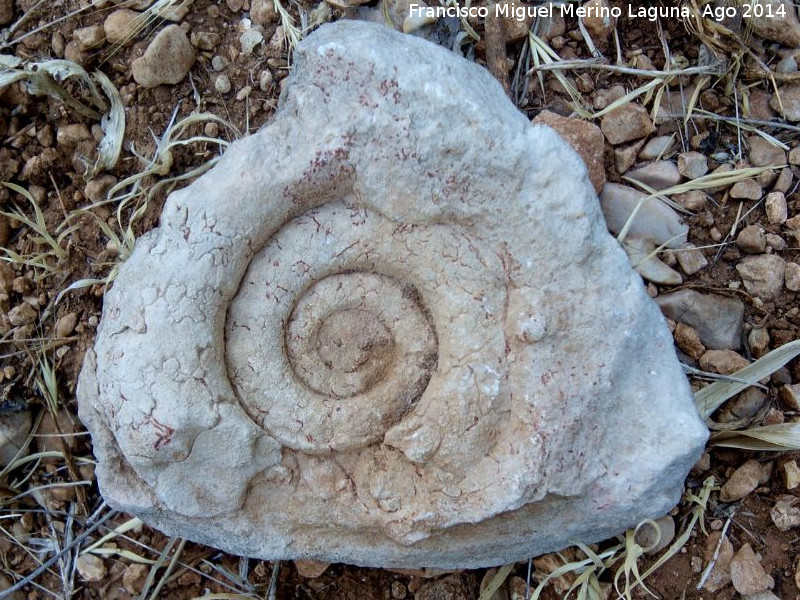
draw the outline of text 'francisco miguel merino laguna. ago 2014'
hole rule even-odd
[[[629,5],[625,8],[597,5],[581,6],[571,2],[561,4],[527,5],[504,3],[496,3],[493,8],[496,17],[512,17],[521,21],[527,18],[548,18],[558,15],[565,17],[592,18],[641,18],[654,21],[660,18],[686,19],[691,17],[689,6],[637,6]],[[720,21],[724,18],[734,16],[740,11],[742,17],[785,17],[785,4],[751,4],[745,3],[739,7],[730,6],[718,7],[706,5],[701,9],[702,17]],[[427,6],[411,3],[409,9],[411,17],[439,18],[446,17],[469,18],[486,18],[489,14],[490,6],[463,6],[456,4],[445,6]]]

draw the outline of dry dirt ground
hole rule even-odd
[[[194,0],[179,22],[195,43],[196,62],[180,83],[146,89],[132,80],[131,65],[165,25],[160,19],[148,24],[121,46],[101,41],[85,51],[75,45],[83,35],[96,34],[114,7],[93,8],[51,25],[55,20],[90,3],[76,0],[0,0],[0,18],[17,27],[3,33],[5,44],[0,53],[30,61],[68,57],[91,71],[102,70],[121,94],[126,119],[124,148],[116,166],[87,183],[86,166],[94,161],[102,134],[98,119],[85,117],[55,98],[33,95],[19,82],[0,88],[0,180],[21,185],[39,205],[46,228],[56,236],[61,257],[23,220],[0,216],[0,242],[7,260],[0,270],[0,390],[0,418],[32,416],[35,428],[29,452],[51,452],[5,470],[0,481],[0,595],[21,579],[27,583],[8,598],[143,598],[184,599],[219,593],[215,598],[402,599],[474,599],[493,574],[480,571],[451,574],[402,573],[332,564],[318,577],[309,577],[312,566],[239,559],[196,544],[176,542],[143,525],[103,542],[107,554],[78,560],[71,541],[92,527],[88,520],[101,502],[93,476],[91,442],[76,416],[75,386],[85,349],[91,346],[102,308],[104,285],[98,282],[77,287],[55,302],[61,291],[78,280],[106,278],[125,251],[108,231],[119,233],[116,204],[78,211],[103,198],[111,185],[145,169],[141,157],[151,157],[169,124],[195,112],[210,112],[229,122],[242,134],[258,129],[273,114],[288,65],[284,31],[274,19],[262,26],[264,41],[249,55],[242,52],[240,23],[250,7],[248,0]],[[773,81],[758,64],[772,68],[792,53],[768,40],[759,39],[738,22],[727,23],[735,36],[691,31],[676,18],[657,22],[622,18],[609,38],[595,41],[607,64],[668,71],[709,63],[700,43],[715,39],[723,62],[718,73],[707,78],[696,104],[714,114],[666,119],[645,136],[675,135],[665,158],[693,149],[705,155],[712,170],[723,163],[744,169],[750,156],[744,138],[752,133],[712,116],[737,117],[793,148],[799,143],[798,129],[767,105],[776,83],[792,82],[797,66]],[[713,559],[721,529],[733,548],[721,543],[716,561],[749,543],[773,582],[772,593],[783,600],[799,598],[800,527],[779,531],[770,515],[778,500],[793,502],[799,491],[784,475],[799,455],[712,448],[706,464],[692,472],[686,482],[687,492],[698,494],[709,476],[726,483],[733,471],[751,459],[762,465],[756,489],[735,502],[722,502],[714,489],[699,523],[683,548],[645,581],[653,596],[667,600],[734,599],[740,594],[722,572],[718,590],[696,589],[704,570]],[[745,334],[759,329],[759,355],[797,339],[800,320],[796,293],[787,289],[765,302],[747,293],[734,266],[746,255],[734,239],[746,225],[754,225],[786,242],[769,250],[789,263],[799,261],[798,240],[786,222],[769,222],[762,197],[776,185],[779,169],[758,175],[758,199],[733,199],[728,186],[715,191],[688,218],[690,240],[701,250],[709,264],[677,285],[649,285],[653,295],[684,288],[738,297],[745,302]],[[506,25],[472,22],[480,40],[463,47],[503,81],[520,109],[532,119],[543,109],[570,116],[574,100],[551,71],[539,79],[525,70],[534,65],[529,45]],[[577,68],[560,71],[590,108],[617,84],[627,93],[654,80],[636,73]],[[767,381],[763,400],[747,425],[796,421],[798,408],[778,397],[782,385],[800,383],[800,364],[795,360]],[[162,178],[187,172],[219,155],[220,143],[200,140],[173,150],[170,168],[141,180],[145,190]],[[522,598],[560,559],[554,558],[515,565],[496,598]],[[156,190],[145,206],[141,197],[125,205],[119,215],[124,229],[137,207],[147,206],[134,220],[131,231],[136,236],[156,225],[169,185]],[[567,19],[565,32],[550,37],[550,46],[565,60],[590,58],[592,52],[575,19]],[[789,218],[800,214],[797,167],[790,163],[784,175]],[[31,203],[11,188],[0,188],[0,207],[36,217]],[[234,137],[224,125],[201,120],[186,134],[230,141]],[[619,154],[627,148],[603,143],[606,179],[621,182]],[[299,24],[301,10],[312,17],[342,18],[342,9],[284,3]],[[131,517],[118,514],[91,531],[80,547],[85,548]],[[692,504],[684,501],[673,513],[679,534],[688,525]],[[669,81],[674,93],[698,82],[701,76],[683,75]],[[602,595],[612,596],[613,569],[600,574]],[[30,581],[23,579],[65,547],[69,550]],[[564,585],[546,586],[541,598],[562,598]],[[632,101],[651,110],[653,99],[643,95]],[[66,83],[70,95],[86,98],[77,84]],[[748,344],[740,353],[747,361],[757,356]],[[642,572],[656,559],[647,555],[638,562]],[[600,552],[619,542],[611,540],[594,548]],[[638,586],[631,596],[644,598],[648,593]],[[681,357],[695,367],[698,362],[684,353]]]

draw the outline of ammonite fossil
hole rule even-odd
[[[572,540],[595,541],[671,508],[706,438],[662,317],[606,228],[584,166],[570,147],[549,128],[529,125],[486,71],[442,48],[370,23],[341,22],[323,27],[302,43],[278,112],[265,129],[232,145],[215,169],[167,200],[159,228],[141,237],[107,296],[94,350],[88,352],[79,385],[80,414],[93,435],[101,490],[109,502],[164,530],[229,551],[267,559],[312,557],[375,566],[473,567],[503,563],[565,546]]]

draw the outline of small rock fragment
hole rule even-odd
[[[680,274],[659,259],[653,252],[656,247],[655,243],[651,238],[634,235],[630,235],[623,241],[623,247],[628,255],[631,264],[642,277],[651,282],[664,285],[680,285],[683,280]]]
[[[791,490],[794,489],[800,485],[800,468],[798,465],[796,460],[790,460],[783,464],[785,484],[787,490]]]
[[[777,91],[772,97],[770,101],[770,107],[787,119],[794,122],[800,121],[800,84],[790,84],[779,87]]]
[[[746,19],[755,34],[763,38],[777,42],[789,48],[797,48],[800,44],[800,22],[798,18],[797,9],[791,0],[759,0],[758,4],[763,7],[763,11],[754,11],[748,14]]]
[[[786,241],[780,236],[776,234],[771,233],[767,233],[765,236],[768,247],[774,249],[772,250],[781,251],[785,249],[787,245]]]
[[[221,38],[219,34],[211,32],[192,32],[190,36],[190,40],[193,46],[205,51],[213,51],[220,42]]]
[[[800,525],[800,508],[793,506],[793,502],[782,500],[778,500],[770,511],[770,517],[773,523],[779,531],[785,532]]]
[[[222,94],[228,93],[231,89],[231,84],[230,80],[228,76],[224,74],[219,74],[216,79],[214,85],[216,91]]]
[[[33,323],[36,321],[37,315],[37,311],[29,304],[24,302],[12,308],[8,313],[8,317],[13,327],[17,327]]]
[[[789,74],[797,72],[798,66],[794,56],[786,56],[786,57],[779,61],[776,67],[776,72],[783,74]]]
[[[141,14],[128,8],[121,8],[110,13],[106,18],[103,24],[104,35],[107,41],[112,44],[118,45],[122,45],[130,41],[133,37],[136,31],[136,20]]]
[[[133,61],[132,66],[133,76],[136,82],[146,88],[150,88],[165,84],[178,84],[188,73],[195,61],[194,49],[182,28],[177,25],[170,25],[161,31],[149,45],[143,56]]]
[[[91,139],[91,134],[87,126],[82,123],[77,124],[71,124],[60,126],[57,131],[56,136],[56,140],[58,145],[65,148],[73,148],[83,141]]]
[[[746,254],[760,254],[766,249],[766,240],[764,230],[755,225],[749,225],[741,230],[736,239],[737,246]]]
[[[242,49],[242,53],[246,56],[251,54],[256,47],[264,41],[264,36],[260,29],[256,27],[246,27],[240,36],[239,41]]]
[[[583,23],[593,40],[599,46],[604,48],[607,43],[608,39],[616,25],[616,17],[609,15],[609,10],[611,6],[609,0],[590,0],[582,6],[587,10],[586,16],[581,18]]]
[[[108,192],[117,182],[117,178],[109,174],[103,174],[87,182],[83,191],[85,197],[93,203],[98,203],[107,199]]]
[[[103,26],[97,25],[75,29],[73,33],[73,38],[77,44],[79,49],[83,52],[91,50],[103,43],[105,36]]]
[[[763,407],[766,400],[766,396],[761,390],[751,387],[739,394],[727,403],[725,407],[721,410],[717,420],[720,422],[728,423],[736,421],[752,419]]]
[[[415,600],[470,600],[475,597],[474,592],[477,582],[473,574],[466,573],[456,573],[423,584],[417,591],[415,595]]]
[[[730,191],[730,197],[734,199],[742,199],[757,200],[761,198],[762,194],[762,189],[754,179],[745,179],[734,184]]]
[[[31,413],[27,410],[0,413],[0,468],[7,466],[15,457],[19,453],[25,442],[30,431],[32,420]]]
[[[800,264],[792,262],[787,262],[784,275],[785,279],[785,285],[788,290],[794,292],[800,291]]]
[[[331,563],[308,559],[302,560],[293,560],[294,564],[297,571],[300,576],[309,579],[314,579],[319,577],[327,570]]]
[[[628,173],[628,177],[632,178],[645,184],[656,190],[663,190],[676,185],[680,182],[681,176],[677,166],[674,162],[662,160],[650,163],[634,170]]]
[[[672,147],[675,142],[675,135],[666,135],[652,138],[645,144],[639,154],[639,158],[643,161],[648,161],[661,159]]]
[[[744,544],[733,556],[730,566],[732,583],[735,589],[742,594],[753,594],[761,592],[774,587],[774,580],[766,573],[752,548],[749,544]]]
[[[706,156],[695,150],[690,152],[682,153],[678,155],[678,160],[677,167],[680,174],[687,179],[692,180],[700,177],[704,175],[708,172],[708,162]]]
[[[629,230],[629,235],[652,239],[659,245],[666,244],[671,248],[676,248],[685,243],[689,227],[682,223],[681,219],[677,212],[659,199],[655,198],[643,202]],[[616,234],[622,230],[631,214],[645,194],[626,186],[607,182],[600,197],[602,210],[609,230]]]
[[[280,17],[275,8],[273,0],[251,0],[250,17],[255,25],[264,26],[278,21]]]
[[[610,87],[597,90],[593,103],[593,107],[598,111],[604,109],[624,96],[626,92],[623,86],[617,84]]]
[[[636,161],[637,154],[644,143],[644,139],[639,139],[639,140],[626,144],[620,145],[614,148],[615,167],[616,167],[618,173],[622,174],[627,172],[632,167]]]
[[[564,117],[555,113],[545,110],[538,114],[532,123],[546,125],[552,128],[568,142],[582,158],[589,174],[590,179],[597,193],[601,192],[606,181],[604,161],[604,138],[600,128],[590,122],[581,119]]]
[[[784,223],[787,219],[788,215],[788,211],[786,199],[784,193],[780,192],[772,192],[767,195],[765,201],[765,210],[769,223],[776,224]]]
[[[5,25],[9,23],[13,20],[14,14],[14,0],[0,0],[0,25]]]
[[[750,364],[748,360],[743,357],[733,350],[708,350],[700,357],[699,361],[701,369],[709,372],[727,375],[734,373]]]
[[[762,468],[759,462],[754,460],[750,460],[735,470],[726,483],[720,488],[719,499],[723,502],[730,502],[742,499],[758,487],[760,479],[762,475]]]
[[[748,344],[751,352],[755,358],[760,358],[766,354],[769,349],[770,337],[766,327],[752,329],[748,335]]]
[[[666,317],[693,327],[697,332],[702,342],[708,349],[737,349],[741,347],[742,320],[744,315],[744,304],[737,298],[702,293],[687,289],[659,296],[656,302]]]
[[[703,345],[695,329],[682,323],[677,323],[674,334],[675,343],[686,355],[693,359],[697,360],[705,353],[706,349]]]
[[[57,338],[64,338],[70,335],[74,330],[77,323],[77,312],[71,312],[59,318],[56,323],[55,332]]]
[[[122,580],[123,587],[125,591],[132,595],[139,595],[141,592],[148,576],[149,568],[147,565],[135,563],[135,564],[128,565],[123,573]]]
[[[672,198],[684,208],[691,211],[699,211],[706,207],[708,200],[708,194],[701,190],[692,190],[681,194],[677,194]]]
[[[794,177],[792,170],[788,167],[784,167],[780,172],[778,178],[773,186],[773,191],[785,194],[789,191]]]
[[[690,243],[685,243],[675,253],[679,265],[686,275],[691,275],[699,271],[708,265],[708,261],[700,250]]]
[[[781,389],[779,395],[782,402],[792,411],[800,411],[800,384],[785,384]]]
[[[405,584],[402,581],[396,580],[391,583],[390,593],[393,600],[403,600],[407,597],[408,590]]]
[[[780,256],[763,254],[745,257],[736,265],[736,269],[742,278],[747,292],[753,296],[766,300],[772,299],[778,296],[783,289],[784,284],[785,262]]]
[[[601,119],[601,129],[610,144],[616,145],[646,136],[653,132],[654,127],[646,109],[639,104],[627,103],[611,111]]]
[[[107,571],[102,559],[96,555],[90,554],[81,554],[76,561],[76,567],[82,579],[88,582],[95,582],[102,581],[106,576]]]
[[[751,136],[748,141],[750,146],[748,157],[750,164],[755,167],[774,165],[784,165],[786,162],[786,152],[760,136]]]

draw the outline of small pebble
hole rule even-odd
[[[708,164],[706,156],[698,152],[693,151],[689,152],[678,154],[678,160],[677,165],[679,173],[684,177],[690,180],[698,178],[704,175],[708,172]]]
[[[726,375],[729,375],[738,371],[750,364],[748,360],[732,350],[719,350],[713,349],[706,352],[699,358],[700,368],[705,371]]]
[[[734,472],[725,484],[720,488],[719,499],[723,502],[730,502],[740,500],[749,494],[757,488],[762,474],[762,469],[760,463],[754,460],[749,460],[737,469]]]
[[[228,93],[231,89],[231,84],[230,80],[228,76],[224,74],[220,74],[216,78],[214,86],[216,91],[222,94]]]
[[[784,285],[785,261],[781,257],[770,254],[762,254],[753,256],[748,256],[740,260],[736,266],[736,269],[743,281],[745,288],[750,295],[761,300],[769,300],[775,298],[782,292]]]
[[[249,97],[252,92],[252,86],[244,86],[236,95],[236,100],[241,101]]]
[[[753,328],[748,335],[748,342],[751,352],[755,358],[760,358],[766,354],[769,350],[770,337],[767,328]]]
[[[786,489],[791,490],[800,486],[800,468],[798,465],[796,460],[786,461],[783,466]]]
[[[766,245],[766,239],[764,231],[758,225],[750,225],[741,230],[737,237],[736,242],[737,246],[746,254],[759,254],[765,251]]]
[[[219,55],[215,55],[212,59],[211,63],[213,70],[218,72],[222,70],[227,66],[228,62],[223,56]]]
[[[735,589],[742,595],[754,594],[768,590],[774,586],[774,579],[768,575],[761,564],[752,548],[749,544],[744,544],[736,553],[733,557],[730,565],[732,582]]]
[[[778,224],[786,222],[788,215],[788,211],[786,199],[784,193],[780,192],[772,192],[767,195],[765,201],[765,209],[768,221],[772,224]]]
[[[83,580],[89,582],[97,582],[101,581],[106,577],[107,571],[101,558],[92,554],[81,554],[76,561],[76,567],[78,572]]]
[[[762,189],[754,179],[746,179],[733,185],[730,191],[730,197],[734,199],[742,199],[757,200],[761,198],[762,194]]]
[[[261,91],[267,92],[272,87],[273,81],[273,77],[271,71],[268,69],[264,69],[261,73],[259,80],[259,87]]]
[[[794,292],[800,291],[800,264],[792,262],[787,262],[784,275],[785,279],[785,285],[788,290]]]

